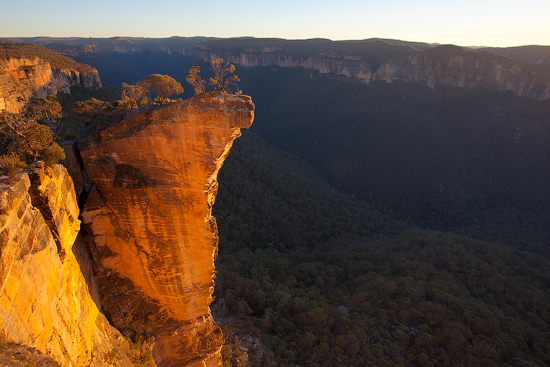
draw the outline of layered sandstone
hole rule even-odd
[[[248,128],[253,121],[254,107],[250,97],[231,95],[219,92],[209,92],[185,101],[127,115],[126,119],[102,131],[79,145],[87,173],[93,185],[81,214],[94,243],[93,250],[103,307],[110,320],[119,328],[155,341],[153,354],[158,366],[221,366],[222,333],[212,319],[209,308],[214,286],[214,261],[217,255],[218,241],[216,223],[210,212],[217,190],[217,174],[241,128]]]
[[[80,227],[79,212],[71,178],[62,166],[46,167],[41,164],[37,164],[19,175],[10,183],[5,176],[0,181],[0,326],[12,342],[35,348],[41,352],[50,356],[62,366],[107,366],[109,353],[116,349],[120,365],[127,366],[132,365],[126,356],[129,352],[128,344],[119,332],[110,325],[89,294],[89,286],[82,274],[82,264],[88,263],[81,250],[77,251],[75,243]]]
[[[505,92],[510,91],[520,96],[540,100],[550,99],[550,74],[509,58],[484,52],[476,52],[452,45],[445,45],[418,52],[405,56],[382,59],[379,65],[367,60],[357,54],[343,52],[339,53],[335,52],[304,57],[299,57],[279,47],[266,47],[246,49],[236,55],[222,48],[218,49],[201,48],[197,49],[197,56],[209,60],[220,57],[235,64],[252,67],[275,65],[281,67],[301,67],[318,71],[320,75],[363,84],[368,84],[374,81],[397,82],[415,82],[434,88],[438,86],[449,86],[471,88],[482,87]]]
[[[37,57],[30,58],[11,58],[8,60],[0,60],[0,112],[4,110],[16,113],[32,98],[44,98],[48,95],[55,95],[59,92],[70,93],[71,87],[78,86],[90,89],[96,89],[101,87],[101,82],[97,72],[90,74],[85,74],[76,69],[64,68],[52,68],[49,63]]]
[[[498,56],[485,52],[473,52],[457,46],[447,45],[438,47],[406,57],[393,59],[386,62],[377,69],[372,79],[390,82],[400,81],[421,83],[433,88],[439,85],[470,88],[483,87],[501,91],[510,91],[520,96],[541,100],[550,99],[550,75],[526,65],[503,56]]]

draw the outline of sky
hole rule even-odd
[[[373,38],[384,38],[465,46],[489,46],[502,47],[534,44],[550,46],[550,0],[379,0],[336,0],[328,1],[280,0],[276,1],[162,0],[151,1],[135,0],[97,0],[84,2],[79,0],[28,0],[21,2],[10,0],[0,0],[0,38],[45,36],[56,37],[110,37],[121,36],[161,38],[175,36],[241,37],[245,36],[293,39],[324,38],[335,40],[353,40]]]

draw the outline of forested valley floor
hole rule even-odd
[[[550,262],[542,256],[497,243],[486,242],[453,233],[417,228],[379,213],[363,202],[333,189],[310,166],[291,155],[275,148],[253,133],[245,131],[243,136],[237,140],[219,176],[220,187],[214,209],[219,228],[220,240],[214,310],[221,324],[238,336],[259,340],[248,351],[253,365],[300,366],[540,366],[550,365],[550,292]]]

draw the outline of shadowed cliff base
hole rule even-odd
[[[80,153],[93,186],[82,211],[82,218],[88,232],[93,239],[92,252],[100,289],[102,309],[112,323],[130,337],[154,341],[153,354],[156,364],[163,366],[220,365],[223,336],[211,318],[209,306],[212,300],[214,269],[218,240],[216,223],[210,212],[217,190],[217,174],[236,137],[240,136],[240,128],[249,128],[254,116],[254,106],[249,96],[237,96],[219,92],[209,92],[190,99],[156,108],[129,113],[122,122],[114,124],[79,143]]]

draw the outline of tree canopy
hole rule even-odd
[[[154,94],[155,98],[154,101],[161,105],[168,101],[171,96],[183,93],[183,88],[180,83],[168,75],[156,74],[152,74],[137,83],[137,86],[141,88],[144,94],[148,96],[151,101]]]
[[[240,80],[237,75],[229,75],[234,73],[235,69],[234,65],[228,62],[224,63],[222,58],[217,58],[212,60],[210,70],[214,73],[214,77],[207,83],[203,80],[199,74],[201,70],[199,66],[194,66],[189,70],[189,74],[186,78],[186,81],[194,87],[194,96],[205,92],[207,87],[212,87],[216,90],[231,93],[228,87],[233,84],[237,89],[236,94],[240,94],[242,92],[238,89],[237,84]]]
[[[49,165],[55,163],[60,159],[64,159],[64,152],[54,141],[60,129],[61,107],[53,95],[47,99],[32,100],[21,113],[15,113],[3,112],[0,116],[0,151],[2,155],[0,163],[5,173],[11,176],[26,165],[24,163],[42,159]]]
[[[210,82],[209,85],[211,85],[217,90],[226,92],[229,85],[233,85],[237,86],[237,82],[241,81],[240,80],[237,75],[229,75],[234,73],[235,69],[234,65],[228,62],[224,63],[222,58],[215,58],[211,63],[211,69],[214,74],[214,78],[210,78]]]

